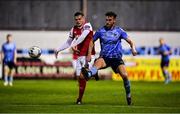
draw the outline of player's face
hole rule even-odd
[[[77,27],[81,27],[85,22],[85,20],[84,16],[78,15],[80,16],[75,16],[75,23]]]
[[[12,41],[12,36],[8,36],[10,37],[7,37],[7,41],[8,43]]]
[[[115,22],[116,22],[114,17],[112,16],[106,16],[106,27],[111,28],[113,25],[114,27]]]
[[[160,45],[163,45],[165,43],[164,40],[165,39],[160,39],[159,41]]]

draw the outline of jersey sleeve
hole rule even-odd
[[[66,42],[64,42],[61,46],[56,49],[56,50],[61,51],[67,49],[69,46],[70,48],[70,46],[72,42],[74,37],[73,34],[73,29],[75,28],[72,27],[69,33],[68,40],[67,38]]]
[[[82,33],[77,39],[73,40],[72,44],[71,42],[71,47],[77,46],[79,44],[84,41],[84,40],[90,32],[89,30],[84,30]]]
[[[5,53],[4,52],[4,43],[1,47],[0,53],[1,52]]]
[[[171,48],[168,44],[167,47],[168,51],[172,50],[171,49]]]
[[[72,27],[69,33],[69,38],[73,38],[74,37],[73,34],[73,29]]]
[[[16,44],[14,42],[14,51],[16,51]]]
[[[120,27],[120,31],[121,33],[120,38],[125,39],[129,38],[128,37],[127,33],[122,29]]]
[[[94,35],[93,38],[93,42],[94,42],[99,39],[97,38],[100,38],[100,32],[101,31],[97,30]]]
[[[56,49],[59,51],[61,51],[67,49],[69,46],[70,48],[71,42],[72,44],[73,39],[69,37],[65,43],[58,48]]]
[[[159,46],[158,50],[159,54],[163,54],[163,50],[161,46]]]
[[[85,25],[84,23],[83,30],[83,31],[86,30],[92,31],[92,27],[90,23],[86,23]]]

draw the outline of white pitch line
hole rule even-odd
[[[133,105],[129,106],[121,105],[104,105],[102,106],[114,107],[127,108],[140,108],[145,109],[143,108],[154,109],[152,108],[161,109],[180,109],[180,107],[166,107],[162,106],[164,107],[156,106],[139,106]],[[96,105],[97,107],[100,105]],[[93,106],[95,106],[94,104]]]
[[[180,109],[180,107],[166,107],[162,106],[164,107],[156,106],[139,106],[133,105],[129,106],[121,105],[100,105],[102,104],[98,105],[86,104],[82,104],[82,106],[98,107],[112,107],[127,108],[140,108],[145,109],[143,108],[152,109]],[[56,106],[63,105],[67,107],[68,106],[80,106],[75,104],[73,105],[59,104],[46,104],[48,105],[44,104],[40,105],[41,104],[33,104],[35,105],[31,104],[33,105],[29,104],[31,105],[27,104],[29,105],[14,104],[10,104],[8,105],[3,105],[6,106],[25,106],[23,107],[30,106],[36,106],[34,107],[39,106],[44,106],[42,107],[47,106]]]

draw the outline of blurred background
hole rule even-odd
[[[54,54],[54,49],[58,48],[68,37],[69,32],[74,23],[73,14],[77,11],[83,11],[86,16],[88,21],[90,21],[95,31],[100,27],[104,25],[105,19],[104,14],[108,11],[113,11],[118,14],[117,21],[117,25],[121,26],[129,35],[135,43],[139,54],[138,56],[132,57],[130,49],[127,43],[123,42],[124,54],[123,58],[127,67],[130,79],[137,81],[141,80],[146,81],[163,81],[163,77],[160,68],[160,55],[158,55],[157,50],[159,43],[159,38],[164,38],[167,44],[171,46],[173,52],[169,69],[172,72],[172,81],[180,81],[180,43],[179,45],[180,39],[180,1],[174,0],[102,0],[25,0],[0,0],[0,44],[6,41],[6,34],[12,34],[14,42],[17,44],[18,54],[18,61],[16,71],[15,78],[56,78],[61,79],[63,78],[74,79],[74,70],[71,63],[72,59],[71,51],[67,49],[60,54],[58,59],[55,59]],[[39,46],[42,50],[42,56],[38,59],[31,59],[28,55],[28,49],[32,46]],[[122,80],[117,75],[113,73],[111,69],[107,69],[100,72],[100,77],[103,79]],[[98,42],[97,41],[96,46],[97,58],[100,48]]]

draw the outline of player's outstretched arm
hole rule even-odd
[[[16,64],[17,60],[17,50],[15,48],[14,53],[14,64]]]
[[[57,49],[55,51],[55,57],[57,58],[59,52],[64,50],[70,47],[71,43],[72,43],[73,39],[69,37],[65,43]]]
[[[132,40],[128,37],[126,40],[130,46],[132,51],[133,56],[136,56],[137,55],[137,51],[136,50],[135,45]]]
[[[84,30],[81,35],[76,39],[78,40],[74,40],[71,45],[71,47],[72,47],[76,46],[82,42],[83,42],[86,37],[90,32],[90,30]]]
[[[168,46],[168,55],[171,55],[172,54],[172,50],[170,46]]]

